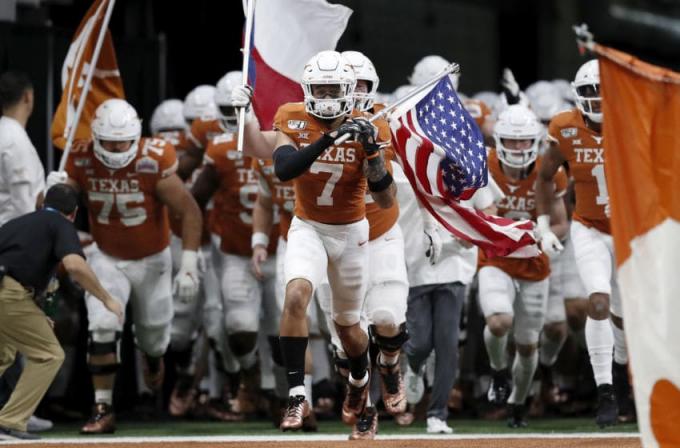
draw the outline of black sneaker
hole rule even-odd
[[[42,438],[35,434],[30,433],[9,428],[0,425],[0,441],[7,440],[38,440]]]
[[[510,372],[507,368],[500,370],[492,370],[492,380],[487,395],[488,401],[493,404],[498,405],[504,405],[509,397],[511,392]]]
[[[629,380],[627,364],[619,364],[613,361],[613,384],[617,403],[619,408],[618,417],[619,422],[623,423],[627,423],[636,421],[636,412],[634,402],[631,396],[631,388]]]
[[[610,384],[603,384],[598,387],[598,403],[596,419],[596,424],[601,428],[617,425],[619,411],[613,386]]]
[[[508,427],[515,429],[521,428],[525,428],[529,425],[526,418],[527,412],[527,407],[523,404],[511,404],[513,403],[507,405],[507,412],[508,416],[507,423]]]

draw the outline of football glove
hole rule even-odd
[[[51,171],[47,177],[46,182],[46,190],[49,190],[53,186],[59,184],[66,183],[68,178],[68,174],[64,171]]]
[[[552,257],[560,253],[564,248],[560,241],[550,228],[550,215],[538,215],[536,230],[537,239],[540,243],[541,248],[548,256]]]
[[[182,303],[189,303],[194,299],[198,292],[199,288],[199,255],[197,251],[189,250],[183,250],[180,268],[173,281],[173,295],[177,297]]]

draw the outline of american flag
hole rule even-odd
[[[394,146],[403,168],[419,200],[432,216],[456,237],[469,241],[480,247],[489,256],[531,257],[539,254],[533,232],[533,223],[529,221],[517,221],[485,214],[462,204],[460,200],[469,199],[477,189],[485,186],[488,180],[487,155],[482,133],[459,99],[449,77],[445,76],[421,99],[411,108],[390,117]]]

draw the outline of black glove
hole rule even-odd
[[[361,128],[355,123],[351,120],[347,120],[340,125],[337,129],[326,134],[327,135],[335,140],[346,134],[350,134],[350,140],[356,140],[357,136],[361,132]]]
[[[366,118],[358,117],[351,120],[359,127],[360,131],[358,137],[359,142],[361,143],[367,156],[374,154],[380,150],[380,146],[377,143],[378,129],[370,122]]]

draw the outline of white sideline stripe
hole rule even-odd
[[[348,434],[308,435],[282,435],[258,436],[208,436],[136,437],[59,438],[51,439],[47,438],[35,441],[10,441],[14,444],[76,444],[117,443],[124,444],[188,442],[257,442],[290,441],[310,442],[317,441],[342,441],[347,440]],[[413,434],[376,436],[376,440],[469,440],[492,439],[577,439],[592,438],[597,439],[620,438],[640,438],[640,433],[533,433],[511,434],[467,434],[455,435]],[[1,446],[4,441],[0,441]]]

